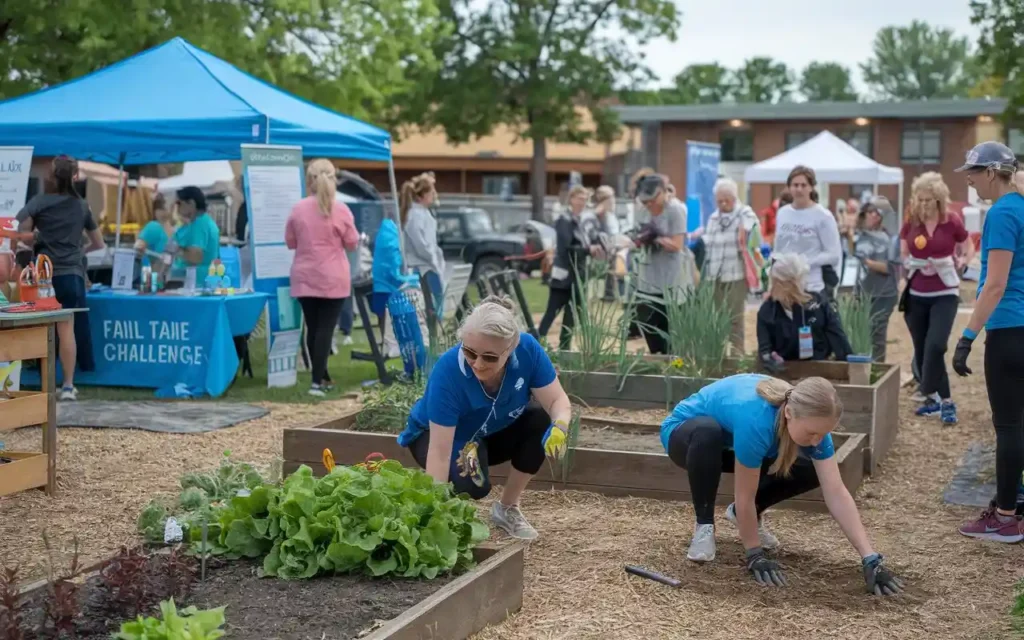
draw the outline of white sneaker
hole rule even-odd
[[[695,528],[695,532],[687,553],[687,559],[697,562],[710,562],[714,560],[716,553],[715,532],[715,528],[713,524],[698,524]]]
[[[507,507],[501,504],[500,499],[493,503],[491,514],[491,520],[493,524],[510,536],[522,540],[528,541],[538,538],[538,533],[525,518],[517,505]]]
[[[776,549],[781,545],[776,536],[769,531],[765,525],[762,517],[758,524],[758,529],[759,539],[762,549],[769,551]],[[735,503],[731,503],[727,508],[725,515],[727,520],[736,526],[737,524],[735,509]]]
[[[353,344],[353,340],[351,336],[345,336],[342,341],[341,344],[343,346],[349,346]]]
[[[317,397],[326,397],[326,393],[321,385],[313,384],[308,392],[309,395]]]
[[[63,387],[58,394],[58,401],[77,401],[77,389],[74,387]]]

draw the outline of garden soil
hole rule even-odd
[[[1008,615],[1015,583],[1024,577],[1024,545],[1003,546],[959,537],[955,528],[979,510],[943,504],[942,494],[970,443],[994,441],[981,364],[983,344],[970,356],[975,375],[965,379],[952,375],[953,394],[960,407],[960,425],[943,428],[937,420],[914,417],[909,388],[901,391],[900,431],[890,454],[855,496],[874,546],[908,585],[908,594],[891,600],[866,596],[859,559],[830,517],[783,510],[768,512],[767,523],[783,542],[778,556],[791,584],[786,590],[757,587],[742,568],[742,544],[719,510],[717,560],[697,566],[684,558],[695,522],[690,504],[603,496],[578,492],[527,492],[521,501],[524,513],[541,533],[527,550],[524,607],[503,623],[480,632],[474,640],[807,638],[896,639],[942,638],[996,640],[1015,638]],[[21,564],[29,577],[45,572],[42,531],[66,549],[77,534],[90,557],[106,556],[134,534],[137,513],[154,494],[174,492],[180,473],[215,467],[224,448],[241,458],[268,465],[280,455],[282,428],[322,421],[352,405],[342,401],[307,407],[271,406],[271,416],[217,432],[186,437],[130,431],[65,430],[60,432],[59,496],[50,499],[35,490],[0,499],[0,562]],[[901,316],[892,316],[888,359],[908,369],[912,347]],[[626,563],[646,566],[682,580],[678,590],[624,573]],[[38,428],[4,434],[9,449],[33,447],[39,440]],[[949,354],[968,317],[961,313],[950,341]],[[485,518],[500,488],[478,505]],[[747,312],[748,347],[753,347],[753,312]],[[661,417],[634,422],[660,422]]]

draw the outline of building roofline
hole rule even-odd
[[[614,108],[624,124],[639,124],[655,122],[703,122],[726,121],[735,119],[751,121],[790,120],[841,120],[861,117],[870,118],[919,119],[976,117],[981,115],[996,116],[1002,114],[1008,103],[1002,98],[986,99],[949,99],[890,102],[815,102],[770,104],[754,103],[734,103],[687,105],[619,106]]]

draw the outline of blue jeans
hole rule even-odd
[[[354,317],[353,296],[342,299],[341,309],[337,325],[342,334],[350,337],[354,321]]]

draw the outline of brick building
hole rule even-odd
[[[937,170],[943,174],[956,201],[968,201],[968,188],[963,178],[952,171],[963,162],[965,152],[979,141],[999,139],[1009,143],[1019,155],[1024,156],[1024,134],[1013,129],[1005,137],[997,120],[1007,104],[1002,100],[980,99],[858,103],[737,104],[617,107],[623,123],[640,131],[639,151],[628,165],[651,166],[666,174],[682,191],[685,187],[687,140],[721,143],[722,149],[721,173],[737,180],[744,191],[743,172],[750,164],[771,158],[809,139],[822,130],[829,130],[881,164],[903,168],[907,199],[912,179],[923,172]],[[750,184],[749,203],[756,209],[764,208],[785,185]],[[829,202],[860,192],[871,185],[834,185],[829,185]],[[896,202],[898,187],[881,187],[880,192]]]
[[[441,129],[428,132],[410,131],[394,144],[393,155],[398,185],[411,177],[425,171],[435,171],[438,192],[491,195],[498,196],[504,184],[510,184],[514,196],[528,194],[533,146],[530,140],[519,138],[513,130],[499,125],[491,135],[459,145],[450,143]],[[580,173],[583,183],[592,189],[602,184],[608,158],[621,158],[629,153],[631,142],[639,139],[639,134],[625,127],[621,139],[609,145],[599,143],[579,144],[547,142],[547,195],[558,195],[563,184],[567,184],[571,171]],[[379,163],[339,160],[335,163],[342,168],[357,172],[383,192],[390,192],[387,168]],[[583,129],[592,126],[589,111],[580,108]]]

